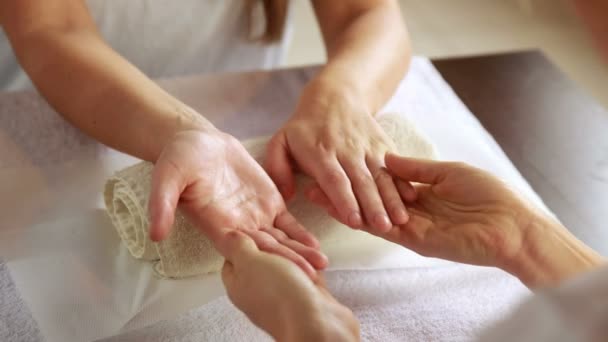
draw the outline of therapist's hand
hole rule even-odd
[[[381,236],[411,249],[422,255],[436,257],[471,264],[491,266],[503,265],[505,260],[510,260],[521,251],[526,241],[528,228],[533,214],[532,209],[513,191],[502,181],[483,170],[458,162],[444,162],[407,158],[389,154],[386,158],[387,166],[391,173],[403,180],[420,183],[416,187],[417,199],[407,204],[411,218],[407,224],[396,227],[386,234]]]
[[[411,249],[422,255],[441,258],[471,264],[496,266],[499,259],[509,258],[520,250],[525,237],[525,231],[520,227],[525,227],[530,217],[529,210],[515,193],[503,182],[486,172],[462,163],[442,162],[401,157],[389,153],[386,158],[387,169],[395,176],[405,181],[421,183],[416,186],[417,198],[413,201],[405,201],[410,217],[406,224],[394,226],[389,232],[374,234]],[[307,193],[310,200],[326,207],[330,212],[334,211],[325,195],[317,186]]]
[[[371,112],[365,108],[360,100],[347,93],[328,91],[326,87],[312,82],[304,90],[295,112],[288,122],[279,130],[268,145],[265,168],[287,200],[295,193],[294,169],[298,169],[313,178],[327,195],[337,213],[337,219],[343,223],[355,228],[368,227],[378,232],[388,231],[394,224],[404,224],[408,219],[408,215],[399,195],[398,186],[405,187],[409,184],[396,184],[384,167],[384,155],[390,151],[396,151],[393,142],[384,132],[376,121]]]
[[[279,341],[358,341],[359,331],[358,323],[353,314],[348,308],[338,303],[322,284],[321,278],[314,282],[299,269],[282,258],[260,251],[249,237],[238,232],[232,232],[217,247],[226,258],[222,273],[222,278],[230,300],[255,324]]]
[[[173,225],[176,208],[179,204],[181,210],[193,224],[197,227],[216,245],[221,244],[231,230],[241,231],[250,236],[260,249],[286,258],[292,261],[314,278],[316,274],[315,268],[320,270],[326,266],[328,260],[318,249],[318,242],[287,210],[283,199],[270,178],[239,142],[231,136],[215,130],[209,131],[192,130],[178,133],[164,148],[154,167],[149,207],[150,215],[150,235],[153,240],[158,241],[167,237]]]
[[[581,272],[591,269],[605,262],[602,257],[576,238],[558,222],[539,211],[513,191],[502,181],[487,172],[462,163],[423,160],[387,155],[385,164],[393,175],[405,181],[416,182],[417,198],[413,201],[406,201],[411,219],[406,224],[393,227],[389,232],[376,235],[404,246],[422,255],[477,265],[498,267],[514,275],[530,288],[554,285]],[[331,211],[330,202],[317,186],[307,194],[311,199]]]

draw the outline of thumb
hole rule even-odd
[[[259,250],[253,240],[247,235],[234,229],[223,229],[222,238],[214,245],[219,253],[224,256],[225,260],[221,273],[221,277],[229,297],[234,304],[238,303],[239,288],[243,286],[249,287],[250,284],[244,284],[251,273],[247,272],[243,272],[243,270],[249,270],[250,266],[246,263],[253,261],[256,256],[259,256]],[[241,280],[239,284],[239,274]]]
[[[267,151],[264,166],[266,171],[277,186],[284,199],[289,200],[295,193],[295,181],[289,151],[285,134],[283,132],[279,132],[271,139],[267,147]]]
[[[173,226],[176,208],[181,194],[185,187],[185,183],[176,167],[171,163],[165,163],[160,158],[153,170],[151,190],[148,206],[150,218],[150,238],[154,241],[160,241],[166,238],[169,234]]]
[[[402,157],[392,153],[388,153],[385,157],[385,163],[388,170],[395,176],[405,181],[422,183],[431,185],[440,183],[444,179],[448,169],[448,163],[431,160]]]
[[[253,239],[244,233],[234,230],[230,230],[223,233],[223,238],[218,241],[215,246],[218,251],[232,266],[237,267],[244,261],[251,260],[259,250]]]

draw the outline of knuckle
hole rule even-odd
[[[369,172],[368,171],[361,168],[359,168],[353,172],[350,178],[355,183],[364,185],[368,184],[373,183],[373,179]]]
[[[324,173],[324,178],[327,183],[334,184],[338,183],[338,184],[343,182],[344,175],[339,170],[335,169],[331,168],[333,169],[327,169]]]
[[[379,183],[393,183],[393,179],[391,175],[387,172],[384,170],[379,170],[375,175],[375,181]]]

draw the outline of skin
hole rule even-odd
[[[295,266],[283,259],[259,250],[254,242],[247,235],[232,231],[219,247],[227,257],[222,272],[222,279],[226,287],[230,300],[246,314],[254,324],[266,331],[278,341],[358,341],[359,325],[352,312],[335,300],[327,290],[321,277],[314,282]],[[255,289],[256,294],[252,297],[247,289]]]
[[[405,225],[393,227],[390,231],[377,235],[424,255],[464,263],[501,268],[516,277],[533,290],[557,285],[565,280],[605,264],[605,259],[578,240],[556,221],[544,215],[509,188],[505,183],[486,172],[462,163],[428,161],[388,155],[386,161],[387,168],[396,178],[416,183],[417,198],[407,202],[411,218]],[[263,329],[275,337],[295,335],[280,332],[285,328],[309,335],[312,328],[320,332],[341,327],[341,331],[350,331],[346,341],[357,341],[356,319],[351,315],[331,315],[337,302],[326,292],[321,291],[322,285],[316,284],[317,291],[308,279],[304,283],[302,271],[289,263],[270,262],[242,256],[238,249],[248,248],[244,243],[229,245],[226,249],[237,249],[226,252],[229,257],[225,268],[232,268],[224,279],[230,299]],[[264,296],[265,304],[251,302],[263,299],[249,297],[252,283],[257,289],[272,288],[272,296]],[[285,321],[267,319],[274,316],[267,309],[276,305],[282,306],[285,311],[294,310],[279,317],[285,317]],[[310,191],[314,201],[329,208],[331,203],[321,190]],[[278,276],[301,284],[283,289],[275,280]],[[321,326],[298,328],[301,321],[324,322]],[[239,263],[245,263],[247,268],[258,273],[238,269]],[[257,251],[271,259],[279,258]],[[324,305],[332,308],[319,312]]]
[[[468,264],[498,267],[514,275],[530,288],[553,286],[571,276],[596,267],[604,261],[602,257],[576,238],[558,222],[541,212],[515,192],[505,183],[487,172],[460,162],[442,162],[401,157],[390,153],[386,158],[387,168],[394,176],[408,182],[416,182],[416,199],[412,201],[403,198],[410,211],[410,219],[406,224],[395,226],[388,232],[375,235],[396,243],[425,256],[440,258]],[[311,200],[333,212],[328,199],[317,186],[307,193]]]
[[[299,102],[293,115],[277,133],[269,144],[265,168],[278,186],[285,198],[289,199],[295,192],[294,169],[299,169],[316,180],[325,192],[336,209],[341,222],[356,228],[367,226],[381,232],[389,229],[393,225],[407,222],[408,216],[399,196],[396,185],[386,172],[383,159],[386,152],[395,150],[392,140],[382,131],[373,116],[391,96],[408,67],[410,53],[407,33],[397,3],[393,1],[353,1],[313,1],[315,11],[320,23],[324,40],[327,47],[328,62],[303,91]]]
[[[0,2],[0,21],[22,66],[40,93],[54,109],[75,126],[101,142],[118,150],[155,163],[150,210],[151,237],[155,240],[165,239],[170,233],[176,207],[180,205],[191,220],[216,244],[221,243],[228,231],[241,231],[250,236],[260,249],[286,257],[302,267],[308,274],[325,266],[325,257],[319,252],[316,240],[287,213],[279,189],[288,197],[293,193],[293,168],[297,167],[313,176],[331,196],[344,221],[351,217],[352,226],[363,225],[366,219],[382,231],[390,228],[387,212],[401,212],[394,184],[382,172],[382,155],[393,148],[373,119],[373,115],[390,96],[407,69],[409,58],[407,34],[395,0],[313,1],[327,47],[329,61],[305,89],[293,117],[274,137],[265,165],[271,177],[265,174],[234,138],[218,130],[200,114],[166,92],[107,45],[100,35],[84,0],[21,0]],[[407,221],[407,215],[397,214],[392,217],[396,223]],[[222,175],[221,187],[214,183],[216,175]],[[313,155],[321,155],[323,163],[319,165]],[[301,133],[312,129],[310,138]],[[229,149],[234,155],[223,154]]]

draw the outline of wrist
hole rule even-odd
[[[351,311],[342,305],[332,302],[324,304],[319,301],[308,308],[303,315],[302,310],[293,311],[284,316],[287,322],[282,325],[286,328],[277,336],[273,336],[279,341],[302,342],[309,341],[329,342],[340,341],[348,342],[355,341],[359,341],[359,328],[358,323]]]
[[[187,106],[180,104],[171,110],[169,114],[164,116],[166,119],[158,126],[156,134],[148,134],[148,151],[143,159],[155,162],[163,151],[163,149],[181,133],[188,131],[195,131],[211,135],[223,133],[201,115],[194,110]]]
[[[332,71],[327,71],[323,70],[313,79],[306,85],[302,92],[298,106],[299,111],[308,114],[312,113],[325,114],[335,112],[334,108],[338,108],[340,113],[363,112],[372,115],[378,110],[370,102],[365,94],[365,91],[356,81]]]
[[[386,76],[380,77],[375,69],[370,69],[362,70],[348,61],[337,60],[328,62],[313,80],[323,84],[325,88],[339,92],[350,98],[354,99],[358,107],[364,107],[367,112],[373,115],[388,101],[397,88],[398,83]],[[397,78],[400,80],[402,76]]]
[[[554,286],[567,279],[594,268],[603,263],[603,258],[597,253],[580,241],[558,222],[540,213],[534,211],[529,217],[527,224],[522,226],[523,238],[519,252],[504,264],[501,268],[520,279],[530,289]]]

